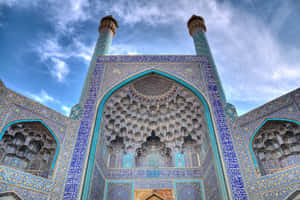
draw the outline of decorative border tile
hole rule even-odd
[[[236,153],[235,152],[229,128],[228,127],[226,117],[223,106],[222,100],[219,93],[217,84],[212,66],[207,56],[202,56],[202,67],[203,67],[209,93],[210,101],[212,105],[213,111],[214,116],[218,131],[223,154],[223,158],[226,166],[227,176],[230,181],[232,194],[234,199],[248,199],[245,189]]]

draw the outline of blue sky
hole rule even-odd
[[[7,87],[38,101],[64,114],[68,114],[71,107],[78,102],[87,69],[98,34],[97,30],[100,19],[104,16],[112,14],[119,23],[119,28],[113,40],[111,54],[195,54],[193,42],[188,33],[186,23],[190,16],[194,14],[200,15],[205,18],[208,31],[207,36],[225,91],[228,101],[236,105],[239,115],[299,87],[300,83],[300,0],[233,0],[229,1],[221,0],[151,0],[133,0],[129,1],[119,0],[63,0],[0,0],[0,76]]]

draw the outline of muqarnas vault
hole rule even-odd
[[[1,81],[0,88],[0,165],[0,200],[15,199],[60,199],[69,200],[82,199],[97,200],[211,200],[220,199],[291,200],[300,199],[300,89],[295,90],[241,116],[237,116],[234,106],[227,102],[206,38],[206,28],[203,17],[192,15],[187,24],[189,32],[194,41],[196,51],[196,55],[167,55],[109,56],[109,49],[118,26],[117,21],[110,15],[101,20],[98,38],[83,88],[79,103],[72,108],[71,115],[67,117],[9,89]]]

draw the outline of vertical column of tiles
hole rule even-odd
[[[94,71],[93,76],[89,85],[88,92],[84,106],[84,110],[79,130],[72,158],[71,164],[69,170],[64,192],[64,196],[63,199],[76,199],[78,194],[79,189],[82,175],[86,152],[88,143],[89,135],[93,122],[93,118],[95,110],[97,93],[99,89],[101,80],[101,76],[103,71],[103,64],[101,63],[96,66]]]
[[[202,64],[206,78],[207,86],[209,94],[210,102],[212,106],[220,141],[221,141],[221,145],[223,152],[223,156],[227,170],[227,175],[230,181],[232,192],[234,199],[247,199],[247,197],[244,186],[236,154],[233,145],[229,129],[227,125],[226,118],[222,102],[218,88],[216,79],[215,79],[212,65],[209,61],[209,58],[203,56]]]

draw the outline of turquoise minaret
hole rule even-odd
[[[89,86],[89,81],[90,81],[96,65],[96,60],[98,56],[104,56],[109,54],[110,47],[112,42],[112,39],[114,36],[118,27],[117,21],[110,15],[101,19],[100,25],[98,31],[99,29],[99,34],[97,42],[94,51],[85,80],[84,86],[82,90],[79,103],[77,104],[72,108],[70,117],[73,119],[80,119],[83,111],[83,105],[86,99]]]
[[[108,55],[112,41],[112,39],[115,34],[118,27],[117,21],[110,15],[103,18],[102,19],[100,23],[99,30],[99,35],[90,64],[88,71],[82,91],[80,99],[80,104],[82,104],[85,100],[91,75],[93,73],[96,63],[96,59],[99,55],[100,56]]]
[[[200,16],[193,15],[188,21],[187,24],[189,31],[189,32],[192,37],[194,41],[196,53],[198,55],[204,55],[208,56],[209,60],[212,65],[217,82],[219,91],[222,98],[223,102],[226,102],[226,98],[224,92],[218,73],[210,50],[206,37],[205,32],[206,34],[206,28],[204,19]]]

